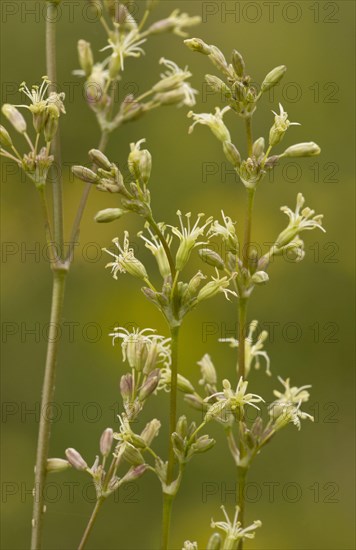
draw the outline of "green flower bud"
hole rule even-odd
[[[263,93],[267,91],[271,88],[278,84],[283,77],[287,69],[286,65],[282,65],[275,68],[267,74],[261,86],[261,92]]]
[[[130,145],[131,149],[128,159],[128,164],[130,172],[135,179],[141,181],[146,185],[150,177],[152,166],[152,157],[148,150],[140,150],[141,143],[142,143],[146,140],[141,140],[135,144],[133,143]]]
[[[100,168],[109,172],[112,170],[113,166],[112,164],[106,156],[100,150],[96,149],[91,149],[89,152],[89,156],[92,161]]]
[[[158,434],[161,427],[161,423],[158,419],[154,419],[149,422],[146,425],[144,429],[141,433],[140,436],[143,440],[145,442],[146,446],[150,446],[153,440]]]
[[[75,469],[84,471],[88,468],[87,464],[78,451],[77,451],[73,448],[67,448],[65,452],[68,461]]]
[[[219,78],[214,75],[207,74],[205,77],[206,82],[208,83],[210,87],[213,91],[221,94],[225,97],[229,99],[233,96],[232,95],[230,88]]]
[[[244,75],[245,71],[245,64],[242,56],[235,48],[232,53],[232,64],[237,76],[241,77]]]
[[[124,459],[125,460],[130,464],[134,466],[136,466],[144,464],[144,459],[140,451],[130,443],[126,443],[124,448],[123,455],[122,455]]]
[[[51,459],[47,459],[47,464],[46,468],[47,472],[58,472],[63,471],[69,468],[70,468],[70,463],[66,460],[58,458],[49,458]]]
[[[265,146],[265,141],[263,137],[261,137],[254,142],[252,152],[256,159],[258,159],[264,154]]]
[[[197,363],[201,368],[202,380],[199,382],[202,384],[208,384],[212,386],[216,385],[217,381],[217,375],[216,370],[209,354],[205,354],[202,359]]]
[[[47,116],[44,127],[44,131],[45,141],[48,143],[52,141],[56,133],[57,133],[58,127],[59,111],[55,104],[49,104],[47,111]]]
[[[222,543],[222,539],[219,533],[214,533],[210,538],[207,545],[207,550],[220,550],[221,548]]]
[[[83,181],[87,183],[91,183],[94,184],[98,183],[100,179],[97,174],[90,169],[86,167],[82,166],[73,166],[72,168],[72,172],[74,176]]]
[[[316,143],[312,142],[302,143],[296,144],[287,148],[280,157],[307,157],[319,155],[321,151],[320,147]]]
[[[17,108],[10,104],[4,104],[2,107],[2,111],[4,115],[18,132],[22,133],[26,132],[27,126],[26,122],[23,116]]]
[[[198,253],[202,260],[209,265],[210,265],[219,269],[220,270],[224,270],[225,266],[223,259],[221,258],[219,254],[210,249],[204,248],[206,249],[199,249]]]
[[[263,271],[257,271],[252,277],[252,282],[255,284],[262,284],[266,283],[269,279],[269,277],[267,273]]]
[[[193,38],[184,40],[185,45],[190,49],[190,50],[201,53],[205,55],[209,55],[212,53],[211,46],[207,45],[204,41],[198,38]]]
[[[241,156],[234,144],[226,140],[223,144],[223,150],[226,157],[229,162],[236,168],[240,167],[241,161]]]
[[[206,452],[212,448],[215,444],[217,442],[213,439],[212,439],[207,435],[203,435],[194,443],[191,445],[191,449],[192,453],[202,453]]]
[[[0,143],[2,147],[8,148],[12,148],[13,144],[13,143],[9,134],[6,129],[6,128],[1,125],[0,126]]]
[[[211,49],[210,58],[214,65],[227,76],[231,76],[230,74],[229,67],[226,60],[224,55],[223,54],[220,49],[213,45],[210,46]]]
[[[94,64],[93,54],[90,43],[84,40],[79,40],[77,46],[78,50],[79,62],[80,66],[84,72],[86,77],[88,77],[91,75]]]
[[[187,419],[185,415],[181,415],[183,416],[180,416],[177,422],[176,429],[177,434],[184,438],[187,436],[187,430],[188,428],[187,423]]]
[[[98,223],[108,223],[116,220],[123,216],[128,211],[118,208],[109,208],[100,211],[95,215],[94,220]]]

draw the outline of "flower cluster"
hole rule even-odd
[[[4,127],[0,125],[0,155],[15,161],[18,165],[35,184],[37,188],[43,188],[46,183],[49,170],[54,161],[54,157],[50,154],[51,144],[58,130],[58,122],[61,114],[65,114],[64,102],[65,94],[52,91],[48,94],[51,83],[47,76],[43,76],[41,86],[34,85],[29,89],[24,81],[21,85],[19,90],[30,100],[29,104],[16,105],[6,104],[2,105],[2,111],[15,130],[23,136],[30,150],[21,155],[14,145],[12,138]],[[35,138],[33,142],[27,132],[27,124],[25,119],[18,108],[23,108],[31,112]],[[44,143],[42,147],[40,143],[41,137]]]

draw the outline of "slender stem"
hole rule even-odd
[[[47,245],[50,253],[50,260],[53,266],[57,258],[56,255],[56,251],[55,249],[52,237],[51,223],[50,221],[47,202],[45,191],[45,187],[41,187],[37,190],[39,191],[40,200],[43,214],[45,233]]]
[[[248,157],[252,157],[253,138],[252,133],[252,121],[251,117],[249,117],[245,119],[247,142]]]
[[[238,339],[239,343],[238,350],[238,378],[243,377],[241,378],[245,379],[245,339],[246,333],[247,311],[247,299],[240,297],[239,304],[238,313],[239,317],[238,322]]]
[[[41,410],[48,413],[40,415],[40,420],[37,451],[35,475],[34,505],[32,523],[32,531],[31,550],[39,550],[41,547],[41,539],[43,528],[44,502],[44,488],[46,477],[46,470],[49,447],[51,423],[50,419],[51,417],[50,411],[53,405],[55,389],[55,381],[57,358],[59,345],[58,332],[61,323],[65,286],[66,270],[55,270],[53,276],[53,287],[51,311],[45,369],[42,393]]]
[[[163,508],[162,525],[162,529],[161,550],[165,550],[168,548],[169,536],[171,520],[172,507],[174,498],[173,495],[163,494]]]
[[[245,498],[244,498],[246,482],[247,469],[245,468],[237,467],[238,489],[238,494],[239,516],[239,520],[242,526],[244,525],[245,507]],[[238,550],[243,550],[243,539],[239,541]]]
[[[60,139],[60,132],[58,128],[55,136],[52,141],[52,152],[55,159],[56,169],[51,169],[53,185],[53,209],[54,231],[54,239],[59,249],[60,258],[63,254],[63,215],[62,182],[61,144]],[[46,27],[46,46],[47,68],[47,75],[52,84],[49,87],[49,93],[56,91],[57,75],[56,42],[56,22],[58,19],[57,7],[56,3],[49,1],[47,4]]]
[[[94,508],[86,528],[82,538],[78,547],[78,550],[83,550],[91,532],[95,523],[98,514],[102,505],[106,498],[102,497],[97,500]]]
[[[169,443],[168,462],[166,483],[168,486],[174,481],[174,474],[175,458],[171,436],[176,428],[177,404],[177,390],[178,368],[178,348],[179,326],[173,326],[171,329],[171,352],[172,356],[171,371],[170,411],[169,434]],[[161,546],[163,550],[167,550],[168,546],[172,507],[175,495],[164,493],[163,498],[162,534]]]
[[[255,189],[247,189],[247,202],[245,222],[245,228],[243,248],[242,252],[243,258],[243,263],[244,267],[248,267],[249,255],[249,247],[251,242],[252,220],[252,215],[254,200],[255,193]]]
[[[84,188],[78,209],[73,224],[71,232],[70,240],[69,249],[67,256],[67,260],[70,264],[73,259],[73,254],[75,245],[79,235],[80,226],[83,215],[92,186],[93,184],[87,183]],[[107,146],[109,135],[107,132],[103,132],[99,144],[98,149],[103,152]]]
[[[169,425],[170,429],[169,438],[169,453],[168,457],[167,480],[168,485],[174,480],[174,471],[175,457],[171,435],[176,429],[177,401],[177,391],[178,369],[178,348],[179,326],[171,327],[171,354],[172,358],[171,363],[171,380],[170,403],[170,421]]]

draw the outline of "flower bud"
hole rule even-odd
[[[210,48],[211,49],[210,58],[214,65],[227,76],[230,76],[229,68],[224,55],[223,54],[220,49],[213,45],[211,45]]]
[[[113,430],[110,428],[108,428],[104,430],[100,439],[100,451],[103,456],[106,457],[108,456],[111,450],[113,441]]]
[[[108,223],[116,220],[123,216],[127,211],[119,208],[109,208],[100,211],[95,215],[94,220],[98,223]]]
[[[232,94],[230,88],[219,78],[214,75],[207,74],[206,76],[205,74],[205,79],[208,84],[213,91],[217,93],[219,93],[223,96],[227,98],[231,98]]]
[[[137,449],[132,445],[128,443],[126,443],[124,449],[122,457],[129,463],[135,466],[136,466],[144,464],[144,459],[142,455],[138,449]]]
[[[223,150],[226,157],[229,162],[236,168],[240,166],[241,162],[241,156],[234,144],[228,141],[224,141],[226,142],[223,142]]]
[[[79,40],[77,45],[78,49],[79,63],[81,68],[84,72],[86,77],[88,77],[91,75],[94,64],[93,54],[90,43],[84,40]]]
[[[180,416],[177,422],[176,429],[177,434],[182,438],[184,439],[187,435],[187,430],[188,428],[187,423],[187,419],[185,415],[181,415],[183,416]]]
[[[187,290],[187,294],[190,296],[194,296],[198,290],[201,284],[201,282],[207,277],[200,271],[195,275],[193,277],[188,284]]]
[[[52,141],[56,133],[57,133],[58,127],[59,111],[55,104],[49,104],[47,111],[47,117],[44,126],[44,135],[46,143],[48,143]]]
[[[149,422],[146,425],[144,429],[141,433],[140,436],[148,447],[150,446],[153,440],[158,434],[161,426],[161,422],[156,419],[154,419]]]
[[[221,548],[222,543],[222,539],[219,533],[214,533],[210,538],[207,545],[207,550],[220,550]]]
[[[80,454],[80,453],[73,448],[67,448],[65,452],[68,461],[75,469],[83,471],[87,469],[88,467],[87,463],[85,461]]]
[[[13,144],[13,143],[9,134],[5,128],[1,124],[0,127],[0,143],[2,147],[12,148]]]
[[[199,384],[204,384],[206,383],[210,385],[216,385],[217,381],[217,376],[215,368],[209,354],[205,354],[202,359],[197,363],[201,368],[202,379]]]
[[[89,156],[92,161],[100,168],[109,172],[111,172],[113,166],[111,162],[109,160],[100,150],[96,149],[91,149],[89,152]]]
[[[195,393],[195,390],[193,386],[190,381],[186,378],[179,374],[178,373],[177,385],[179,390],[185,393],[190,394]]]
[[[131,398],[133,393],[133,379],[131,373],[126,373],[128,374],[123,375],[120,380],[120,391],[123,401],[130,401]]]
[[[150,373],[145,382],[141,387],[138,396],[140,401],[143,401],[147,399],[156,389],[157,388],[160,377],[160,369],[156,369]]]
[[[267,74],[261,86],[261,92],[263,93],[267,91],[271,88],[278,84],[283,77],[287,69],[285,65],[282,65],[275,68]]]
[[[217,442],[213,439],[212,439],[207,435],[203,435],[194,443],[192,444],[191,449],[194,453],[202,453],[206,452],[212,448],[215,444]]]
[[[243,58],[239,52],[235,49],[234,49],[232,53],[232,64],[237,76],[241,77],[244,75],[245,71],[245,64]]]
[[[211,47],[208,45],[202,40],[198,38],[193,38],[184,40],[185,45],[190,49],[190,50],[201,53],[205,55],[210,55],[212,52]]]
[[[258,138],[253,144],[252,152],[256,159],[258,159],[263,155],[265,148],[265,141],[263,137]]]
[[[225,265],[223,259],[221,258],[219,254],[212,250],[210,249],[207,248],[203,249],[199,249],[198,253],[202,260],[209,265],[215,267],[220,270],[224,270]]]
[[[296,144],[287,148],[280,157],[307,157],[319,155],[321,151],[320,147],[316,143],[312,142],[302,143]]]
[[[269,279],[269,277],[267,273],[263,271],[257,271],[252,277],[252,282],[255,284],[262,284],[266,283]]]
[[[97,174],[90,169],[86,167],[82,166],[73,166],[72,168],[72,172],[74,176],[83,181],[87,183],[91,183],[94,184],[98,183],[100,179]]]
[[[121,479],[121,483],[127,483],[132,482],[136,480],[142,476],[146,471],[148,467],[147,464],[142,464],[135,467],[136,468],[131,468],[125,476]]]
[[[27,126],[26,122],[23,116],[17,108],[10,104],[4,104],[2,107],[2,111],[4,115],[18,132],[22,133],[26,132]]]
[[[151,155],[148,150],[140,150],[140,145],[145,140],[141,140],[135,144],[133,143],[130,145],[131,149],[128,159],[128,164],[130,172],[135,179],[141,181],[146,185],[150,177],[152,165],[152,159]]]
[[[199,396],[195,394],[185,394],[184,399],[190,406],[196,410],[200,411],[204,411],[206,409],[206,405],[202,398]]]
[[[47,464],[46,468],[47,472],[58,472],[63,471],[69,468],[70,467],[70,463],[66,460],[58,458],[49,458],[51,459],[47,459]]]

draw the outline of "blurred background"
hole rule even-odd
[[[354,427],[353,302],[354,168],[353,38],[354,2],[213,2],[164,0],[154,10],[151,21],[167,17],[175,8],[202,16],[203,22],[190,33],[218,46],[228,57],[234,47],[244,55],[248,72],[259,83],[273,66],[287,64],[287,75],[271,97],[264,96],[254,120],[254,136],[267,135],[280,100],[292,120],[303,125],[289,129],[283,145],[312,140],[321,145],[322,156],[283,164],[258,189],[253,226],[253,239],[264,251],[287,222],[279,207],[284,204],[294,207],[297,191],[305,194],[307,205],[324,214],[326,232],[305,233],[306,259],[298,264],[281,260],[271,265],[269,284],[256,290],[250,302],[249,319],[256,319],[271,332],[266,348],[271,358],[272,379],[261,371],[250,374],[250,390],[268,398],[279,384],[275,376],[290,377],[294,385],[312,384],[312,398],[304,409],[315,416],[315,424],[305,422],[300,433],[290,425],[257,458],[250,474],[247,501],[247,522],[258,518],[264,523],[246,549],[354,549]],[[52,277],[46,262],[40,209],[33,185],[5,162],[2,167],[2,455],[2,549],[17,550],[29,547],[33,476]],[[117,206],[115,197],[92,191],[66,293],[56,393],[56,403],[51,442],[51,457],[63,457],[65,448],[76,447],[90,464],[94,461],[101,433],[108,425],[117,428],[120,403],[118,380],[125,371],[119,346],[113,347],[108,334],[114,326],[149,326],[168,336],[167,329],[157,310],[143,298],[138,281],[123,275],[116,282],[104,268],[107,259],[100,250],[128,228],[133,238],[141,228],[141,219],[131,216],[113,224],[97,225],[92,220],[98,209]],[[106,153],[124,167],[131,142],[145,137],[154,160],[150,187],[156,218],[176,225],[176,209],[219,216],[221,208],[236,221],[239,232],[243,230],[244,190],[229,171],[220,145],[207,128],[198,127],[189,137],[186,110],[166,107],[151,113],[113,133]],[[58,27],[59,85],[67,94],[67,115],[60,119],[65,169],[64,196],[67,237],[83,186],[69,177],[69,165],[87,163],[87,151],[98,144],[99,133],[95,117],[84,101],[81,81],[71,74],[78,66],[76,44],[80,37],[91,42],[96,59],[102,59],[99,49],[106,45],[104,32],[98,21],[90,21],[83,1],[64,2]],[[172,531],[172,547],[180,549],[185,539],[196,540],[203,549],[210,535],[210,518],[222,519],[219,507],[223,503],[232,514],[236,497],[235,470],[220,426],[210,426],[217,443],[213,451],[190,462],[176,503]],[[87,549],[156,549],[160,543],[161,489],[154,476],[149,474],[105,504]],[[37,82],[45,72],[45,37],[44,2],[1,2],[2,18],[1,56],[2,102],[21,103],[17,88],[22,81]],[[186,318],[181,335],[180,370],[198,386],[198,359],[210,352],[222,378],[234,376],[235,352],[217,340],[236,332],[236,307],[219,296],[204,304]],[[46,550],[76,548],[92,509],[94,495],[87,476],[74,470],[49,477],[44,543]],[[145,91],[159,79],[161,55],[191,69],[193,86],[200,91],[195,112],[210,112],[220,99],[206,94],[203,74],[215,72],[208,59],[187,49],[179,36],[159,35],[147,41],[144,58],[127,60],[120,101],[131,89]],[[141,419],[142,427],[151,417],[167,418],[168,396],[161,394],[148,402]],[[231,115],[225,116],[235,142],[245,154],[243,121]],[[167,429],[164,425],[156,442],[157,452],[166,457]],[[179,411],[198,421],[200,415],[180,402]],[[155,266],[141,244],[139,251],[149,270]],[[197,258],[192,273],[201,266]],[[142,11],[144,1],[135,4]]]

